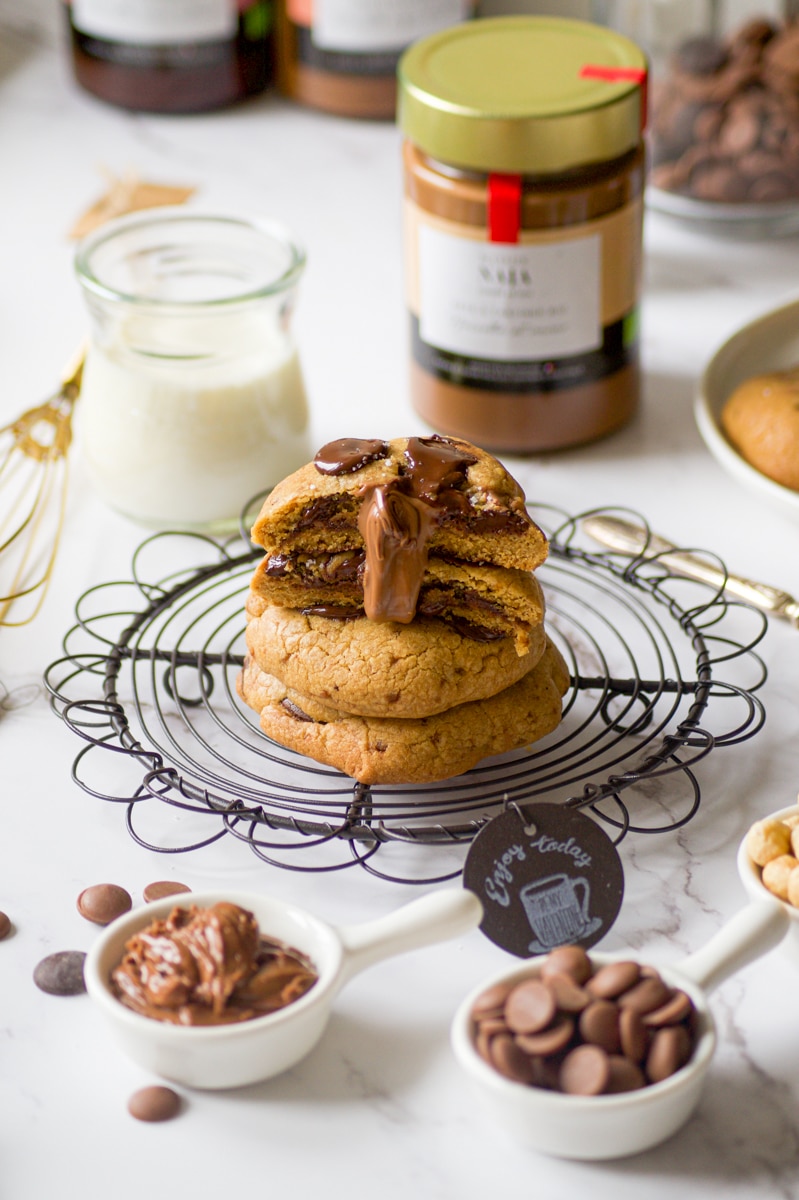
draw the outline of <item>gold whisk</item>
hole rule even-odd
[[[72,411],[80,392],[84,355],[83,347],[65,372],[58,392],[42,404],[28,409],[10,424],[0,428],[0,626],[21,626],[33,620],[43,604],[58,551],[65,509],[68,477],[68,453],[72,438]]]

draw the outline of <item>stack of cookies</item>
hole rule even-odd
[[[270,739],[367,784],[426,783],[459,775],[485,758],[529,744],[558,726],[569,677],[564,661],[544,630],[544,600],[534,572],[547,556],[548,541],[528,515],[521,488],[494,457],[464,441],[434,436],[391,440],[341,439],[324,446],[313,460],[271,491],[252,529],[252,540],[266,552],[253,577],[246,605],[248,654],[237,684],[241,698],[259,714],[261,727]]]

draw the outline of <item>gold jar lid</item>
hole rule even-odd
[[[639,143],[644,122],[646,57],[637,44],[607,28],[571,19],[520,16],[479,19],[447,29],[414,43],[403,55],[398,66],[398,123],[403,132],[422,152],[444,163],[477,171],[552,175],[620,157]]]

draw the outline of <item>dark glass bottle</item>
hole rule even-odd
[[[263,91],[273,76],[273,0],[181,0],[167,5],[150,0],[73,0],[65,5],[70,29],[75,77],[83,88],[103,100],[126,109],[165,113],[191,113],[228,106]]]

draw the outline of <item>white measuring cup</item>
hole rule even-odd
[[[751,899],[756,900],[774,899],[773,895],[762,882],[760,866],[754,862],[749,853],[747,844],[748,838],[744,837],[740,843],[737,858],[737,869],[744,887]],[[799,966],[799,909],[791,905],[786,901],[779,900],[785,911],[789,921],[789,931],[781,946],[781,951],[795,966]],[[797,816],[797,803],[769,814],[768,819],[779,820]]]
[[[758,900],[739,912],[703,948],[674,966],[655,966],[666,983],[688,993],[696,1009],[696,1040],[691,1060],[668,1079],[631,1092],[587,1097],[568,1095],[518,1083],[505,1078],[481,1058],[474,1045],[471,1012],[476,999],[488,988],[503,981],[518,982],[537,973],[545,957],[528,960],[514,969],[501,971],[474,989],[461,1003],[452,1023],[451,1040],[455,1056],[468,1075],[485,1111],[516,1140],[548,1155],[571,1159],[597,1160],[618,1158],[638,1153],[665,1141],[685,1123],[697,1105],[717,1041],[716,1027],[706,996],[727,978],[774,947],[788,931],[789,917],[779,902]],[[630,954],[593,953],[589,953],[595,968],[626,957]]]
[[[101,1012],[121,1048],[133,1060],[152,1073],[186,1086],[204,1089],[234,1088],[264,1080],[290,1068],[310,1051],[324,1032],[335,995],[355,974],[383,959],[454,937],[475,928],[482,918],[482,906],[476,896],[467,890],[451,888],[426,895],[382,918],[338,928],[295,906],[270,897],[250,893],[208,892],[182,894],[141,906],[112,922],[100,935],[87,956],[84,969],[87,991]],[[121,960],[126,942],[155,919],[164,918],[177,906],[206,908],[224,900],[253,912],[263,936],[279,940],[309,956],[319,979],[300,999],[273,1013],[231,1025],[180,1026],[143,1016],[125,1007],[110,990],[110,974]]]

